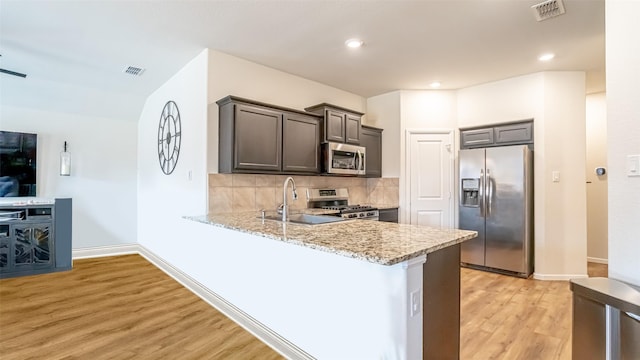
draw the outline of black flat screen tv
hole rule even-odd
[[[36,183],[37,135],[28,133],[5,131],[0,131],[0,197],[36,196]]]

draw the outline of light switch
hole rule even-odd
[[[640,176],[640,155],[628,155],[627,158],[627,175],[630,177]]]
[[[552,174],[552,181],[555,182],[560,182],[560,172],[558,171],[553,171]]]

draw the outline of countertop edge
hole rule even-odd
[[[386,266],[395,265],[402,262],[443,249],[444,248],[458,244],[476,237],[478,233],[473,233],[440,243],[421,250],[398,256],[387,258],[383,258],[369,255],[354,251],[350,251],[322,245],[293,238],[287,238],[263,232],[250,230],[239,226],[235,226],[212,221],[205,215],[203,216],[183,216],[184,219],[212,226],[244,233],[313,249],[346,257]],[[331,226],[329,225],[317,225],[287,224],[288,226],[299,227],[303,227],[311,229],[317,226]],[[365,221],[363,220],[351,220],[354,221]]]

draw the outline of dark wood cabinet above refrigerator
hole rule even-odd
[[[305,108],[306,111],[317,114],[323,117],[322,138],[322,142],[334,142],[354,144],[359,145],[361,141],[361,119],[364,114],[356,111],[340,107],[332,104],[324,103]]]
[[[291,173],[316,174],[320,172],[320,141],[322,118],[313,114],[232,96],[228,96],[216,102],[219,109],[219,173]]]
[[[460,137],[461,149],[477,148],[499,146],[522,144],[533,144],[534,139],[533,134],[533,120],[527,120],[500,124],[491,126],[477,127],[460,129]]]

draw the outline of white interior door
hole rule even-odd
[[[412,132],[408,133],[407,159],[408,193],[410,220],[410,224],[449,228],[454,227],[453,184],[454,151],[453,146],[453,130],[445,133],[441,132],[436,133],[422,132],[418,133]]]

